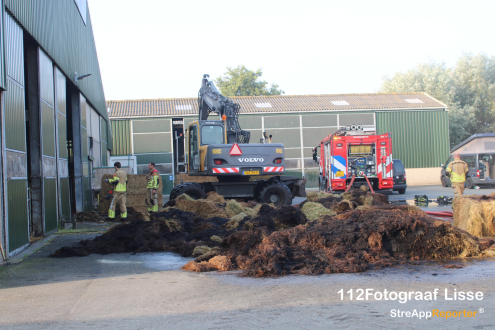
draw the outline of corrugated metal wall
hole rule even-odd
[[[449,152],[449,140],[448,111],[389,111],[389,112],[376,112],[377,130],[379,134],[392,132],[393,155],[394,159],[401,159],[406,168],[420,168],[439,167],[448,158]]]
[[[27,180],[9,180],[7,184],[8,206],[8,249],[10,253],[24,246],[29,243],[29,229],[28,224],[27,201]]]
[[[5,41],[7,91],[3,94],[5,98],[3,129],[7,151],[4,150],[6,173],[4,180],[6,188],[6,206],[7,238],[8,242],[7,246],[9,255],[29,244],[29,227],[27,195],[27,167],[26,144],[25,117],[24,63],[23,31],[11,16],[4,13]]]
[[[26,152],[25,115],[25,108],[24,87],[16,83],[8,75],[7,82],[7,92],[4,93],[5,99],[5,140],[6,148]]]
[[[46,233],[56,229],[58,224],[58,214],[57,210],[58,206],[57,177],[57,159],[56,155],[55,108],[54,68],[51,59],[39,48],[38,58],[39,60],[39,82],[40,94],[41,116],[42,147],[43,163],[43,200],[44,232]]]
[[[59,204],[58,211],[60,215],[60,218],[70,219],[70,201],[69,178],[69,166],[67,144],[67,120],[66,115],[67,111],[66,88],[66,80],[64,75],[58,68],[54,68],[55,96],[55,105],[57,117],[57,140],[58,178]]]
[[[86,101],[86,99],[81,93],[80,98],[81,126],[81,132],[82,154],[82,167],[83,171],[82,175],[83,187],[83,203],[85,211],[89,211],[91,206],[91,190],[90,177],[89,177],[91,169],[88,157],[89,145],[88,132],[90,129],[91,122],[88,113],[90,113],[90,109]]]
[[[0,88],[6,89],[6,77],[5,56],[5,42],[4,35],[5,37],[4,29],[6,26],[4,23],[4,1],[0,0],[0,25],[2,28],[2,33],[0,33]]]
[[[36,40],[47,53],[57,64],[65,75],[74,80],[74,72],[81,74],[91,73],[92,77],[84,79],[78,83],[78,87],[104,118],[108,118],[96,49],[93,34],[91,19],[88,11],[85,25],[74,1],[60,0],[4,0],[6,9],[11,12],[21,24]]]
[[[107,126],[105,120],[101,117],[100,116],[100,121],[101,121],[100,125],[101,129],[101,162],[103,163],[100,165],[104,167],[108,166],[107,147]]]
[[[126,120],[111,120],[111,129],[114,137],[113,139],[113,143],[112,156],[117,156],[128,155],[132,153],[131,148],[131,138],[130,125],[130,121]]]

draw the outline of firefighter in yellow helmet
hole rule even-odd
[[[112,179],[107,179],[104,181],[111,183],[114,187],[112,194],[112,198],[108,212],[108,218],[113,219],[115,218],[116,205],[118,205],[120,210],[121,218],[123,221],[127,218],[126,201],[126,196],[127,174],[121,170],[121,163],[119,162],[114,163],[115,173]]]
[[[466,173],[469,171],[467,163],[461,160],[460,155],[457,151],[454,155],[454,160],[448,166],[446,170],[450,175],[450,179],[452,183],[452,187],[454,191],[455,196],[462,196],[464,191],[464,186],[466,179]]]
[[[159,187],[159,183],[160,177],[158,172],[155,168],[155,162],[150,162],[148,166],[150,171],[147,177],[147,191],[148,189],[146,203],[148,206],[148,212],[158,212],[158,205],[157,190]],[[150,203],[147,203],[149,199]]]

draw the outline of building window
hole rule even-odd
[[[74,0],[79,11],[82,19],[85,25],[86,25],[87,9],[87,0]]]

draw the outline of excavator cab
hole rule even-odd
[[[225,144],[226,137],[224,125],[224,121],[195,121],[190,124],[188,130],[188,159],[189,157],[188,168],[189,173],[197,173],[206,171],[205,163],[207,163],[206,157],[208,145],[221,145]]]

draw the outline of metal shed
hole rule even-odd
[[[311,150],[322,138],[343,126],[351,124],[360,124],[366,127],[376,127],[378,134],[392,132],[394,158],[402,159],[407,169],[422,169],[423,175],[427,168],[438,168],[449,154],[448,121],[447,106],[425,93],[407,93],[403,94],[355,94],[321,95],[257,96],[232,97],[233,101],[241,105],[240,125],[244,129],[251,131],[251,143],[258,143],[264,131],[273,136],[273,142],[284,143],[286,159],[286,171],[287,175],[305,176],[308,180],[307,187],[317,187],[319,172],[318,165],[313,162]],[[197,119],[198,107],[196,98],[108,101],[107,106],[114,133],[114,155],[135,154],[140,156],[138,163],[144,167],[149,161],[161,162],[163,169],[160,173],[164,175],[164,195],[172,190],[172,182],[167,182],[174,173],[174,164],[181,156],[181,150],[176,150],[174,141],[176,134],[180,134],[189,123]],[[156,141],[160,141],[160,147],[152,148]]]
[[[26,0],[0,0],[1,15],[0,58],[1,130],[2,177],[0,183],[4,214],[0,223],[0,242],[10,257],[29,246],[31,236],[46,236],[60,227],[61,219],[69,219],[72,213],[91,209],[91,167],[106,165],[109,153],[113,145],[90,17],[86,0],[54,0],[48,1]],[[83,74],[92,74],[84,80],[80,79]]]

